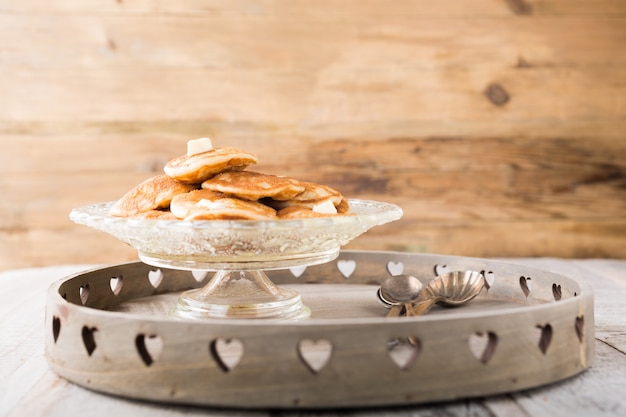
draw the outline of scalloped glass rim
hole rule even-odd
[[[349,199],[352,215],[290,220],[237,220],[195,221],[146,219],[114,217],[108,214],[114,202],[97,203],[73,209],[70,214],[70,220],[107,233],[128,244],[137,250],[141,259],[152,265],[188,269],[218,270],[223,269],[271,269],[325,262],[334,259],[342,246],[371,228],[399,219],[403,214],[402,208],[392,204],[369,200]]]

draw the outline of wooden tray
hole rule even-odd
[[[165,402],[240,408],[325,408],[397,405],[490,395],[529,388],[568,378],[590,367],[594,356],[593,294],[590,288],[564,276],[540,270],[489,260],[435,255],[388,252],[342,251],[337,260],[322,265],[267,272],[275,284],[296,287],[313,313],[310,319],[301,321],[247,320],[240,319],[188,321],[168,317],[180,291],[204,285],[210,276],[196,272],[155,268],[138,262],[110,266],[74,275],[54,284],[49,290],[45,323],[46,353],[50,366],[63,377],[87,388],[121,396]],[[436,307],[425,317],[384,318],[386,310],[375,297],[379,283],[390,275],[412,274],[425,283],[446,270],[475,270],[484,272],[488,287],[469,304],[455,308]]]

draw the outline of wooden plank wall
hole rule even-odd
[[[390,2],[383,0],[232,0],[80,0],[0,0],[0,269],[69,263],[113,263],[137,258],[134,251],[105,234],[69,222],[71,207],[118,198],[133,185],[161,170],[165,161],[184,152],[186,140],[209,135],[218,146],[238,146],[259,155],[258,170],[329,183],[351,197],[384,200],[404,207],[403,220],[372,230],[349,245],[353,249],[399,250],[485,257],[549,256],[626,258],[626,2],[619,0],[406,0]]]

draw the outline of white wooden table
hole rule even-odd
[[[514,259],[506,261],[553,271],[591,285],[595,292],[596,360],[591,369],[569,380],[532,390],[481,399],[386,409],[370,409],[335,411],[306,412],[307,415],[327,415],[348,414],[356,416],[386,415],[401,416],[553,416],[626,416],[626,261],[600,260]],[[0,273],[0,416],[120,416],[124,415],[157,417],[163,416],[214,415],[238,416],[301,415],[303,411],[253,411],[198,408],[155,404],[113,397],[90,391],[67,382],[49,369],[44,354],[43,323],[46,291],[51,283],[72,273],[93,267],[93,265],[70,265],[65,266],[9,271]]]

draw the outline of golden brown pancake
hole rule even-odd
[[[164,170],[167,175],[181,182],[193,184],[199,184],[217,174],[226,170],[241,170],[249,165],[257,163],[257,157],[253,154],[245,152],[233,147],[224,147],[222,148],[215,148],[206,152],[190,155],[183,155],[171,160],[165,165]]]
[[[301,206],[311,209],[327,201],[331,201],[337,210],[338,213],[346,213],[349,209],[349,202],[344,198],[340,192],[328,186],[310,182],[301,182],[305,185],[305,190],[291,199],[284,201],[267,201],[267,204],[278,210],[294,206]]]
[[[181,219],[190,220],[259,220],[276,218],[276,211],[271,207],[255,202],[234,198],[224,196],[224,194],[210,190],[194,190],[189,193],[177,195],[171,202],[170,209],[175,216]]]
[[[164,209],[158,210],[152,210],[140,213],[132,217],[137,218],[152,220],[181,220],[172,214],[170,210]]]
[[[260,199],[270,197],[275,200],[289,200],[306,190],[304,184],[299,181],[292,178],[275,176],[251,171],[228,171],[219,174],[202,183],[202,188],[220,192],[232,196],[252,201],[256,201]]]
[[[170,210],[174,216],[180,219],[184,219],[197,209],[197,205],[201,200],[210,201],[215,201],[225,197],[223,194],[209,190],[194,190],[187,193],[177,195],[172,200],[170,204]]]
[[[313,218],[334,216],[336,214],[328,214],[316,212],[311,209],[307,207],[301,206],[290,206],[277,211],[277,215],[279,219],[298,219]]]
[[[213,202],[209,202],[191,213],[184,220],[267,220],[276,218],[276,211],[270,207],[257,202],[232,198],[223,198]]]
[[[110,213],[112,216],[125,217],[129,217],[152,210],[168,207],[173,197],[179,194],[186,193],[196,188],[196,186],[181,183],[173,179],[166,175],[159,175],[146,180],[129,191],[111,207]]]

